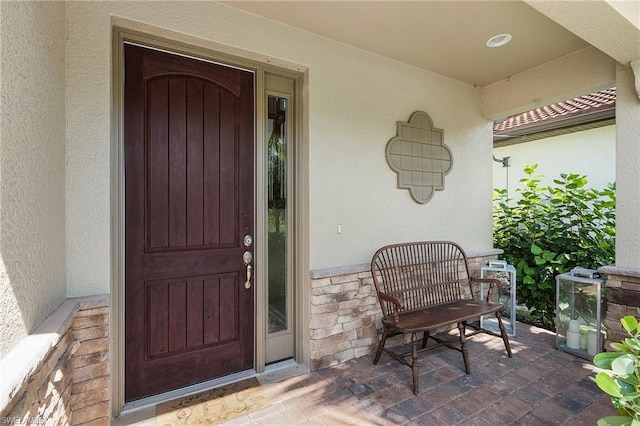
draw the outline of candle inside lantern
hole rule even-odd
[[[580,348],[584,350],[588,349],[587,348],[587,334],[585,333],[586,334],[581,334],[580,339]]]
[[[575,319],[577,320],[570,320],[568,330],[572,332],[580,332],[580,324],[579,320]]]
[[[597,332],[594,330],[589,330],[587,336],[587,352],[590,356],[594,356],[600,351],[598,347],[598,339]]]
[[[578,332],[572,331],[568,331],[567,334],[566,339],[566,343],[569,348],[576,349],[580,349],[580,338],[581,336],[579,330]]]

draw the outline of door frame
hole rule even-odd
[[[125,245],[124,234],[124,120],[123,114],[124,96],[124,44],[129,43],[227,66],[252,71],[255,76],[255,114],[254,121],[255,147],[254,151],[255,169],[255,206],[254,229],[256,242],[254,256],[256,265],[266,265],[267,254],[266,201],[266,177],[267,153],[265,137],[266,115],[265,76],[267,72],[293,79],[296,99],[294,107],[294,148],[293,192],[290,196],[294,199],[292,225],[295,251],[297,255],[292,265],[295,285],[293,320],[295,324],[295,362],[309,366],[308,345],[304,345],[309,319],[308,308],[303,302],[309,298],[310,277],[309,260],[308,164],[308,104],[306,100],[308,76],[308,68],[280,60],[275,66],[271,57],[243,51],[213,42],[188,36],[152,26],[121,19],[112,21],[112,70],[111,147],[111,192],[110,197],[111,203],[111,316],[110,320],[111,350],[111,413],[114,417],[120,414],[125,406],[124,397],[124,326]],[[254,314],[255,327],[254,346],[254,374],[265,372],[265,363],[267,308],[267,277],[265,268],[257,267],[254,280],[255,295]]]

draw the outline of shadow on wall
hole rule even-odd
[[[0,214],[0,358],[8,353],[18,340],[34,330],[66,297],[66,194],[65,185],[66,163],[65,61],[66,51],[66,7],[64,3],[18,2],[3,2],[1,10],[0,42],[3,46],[0,63],[3,80],[0,92]]]

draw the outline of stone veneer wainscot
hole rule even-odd
[[[381,329],[381,312],[373,285],[369,263],[347,267],[324,269],[311,271],[310,344],[311,371],[320,369],[373,353],[378,341],[378,334]],[[502,250],[493,249],[485,251],[467,253],[471,275],[479,276],[481,265],[492,259],[496,259]]]
[[[109,296],[88,297],[68,299],[53,312],[38,329],[18,343],[10,353],[2,359],[0,393],[0,418],[13,424],[72,425],[108,425],[110,421],[109,314]]]
[[[606,314],[603,321],[604,327],[607,333],[604,346],[605,351],[611,351],[611,343],[620,341],[627,337],[627,333],[623,330],[620,320],[623,317],[629,315],[639,318],[638,307],[640,307],[640,270],[621,268],[614,266],[605,266],[597,270],[607,275],[605,286],[606,302]]]

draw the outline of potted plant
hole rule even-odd
[[[599,371],[593,379],[601,390],[610,396],[614,407],[618,411],[618,416],[607,416],[599,419],[598,426],[608,425],[619,426],[625,425],[640,426],[640,328],[637,319],[632,316],[626,316],[621,319],[621,323],[624,329],[630,337],[626,338],[620,342],[610,344],[615,352],[605,352],[597,354],[594,358],[594,364],[604,371]]]

